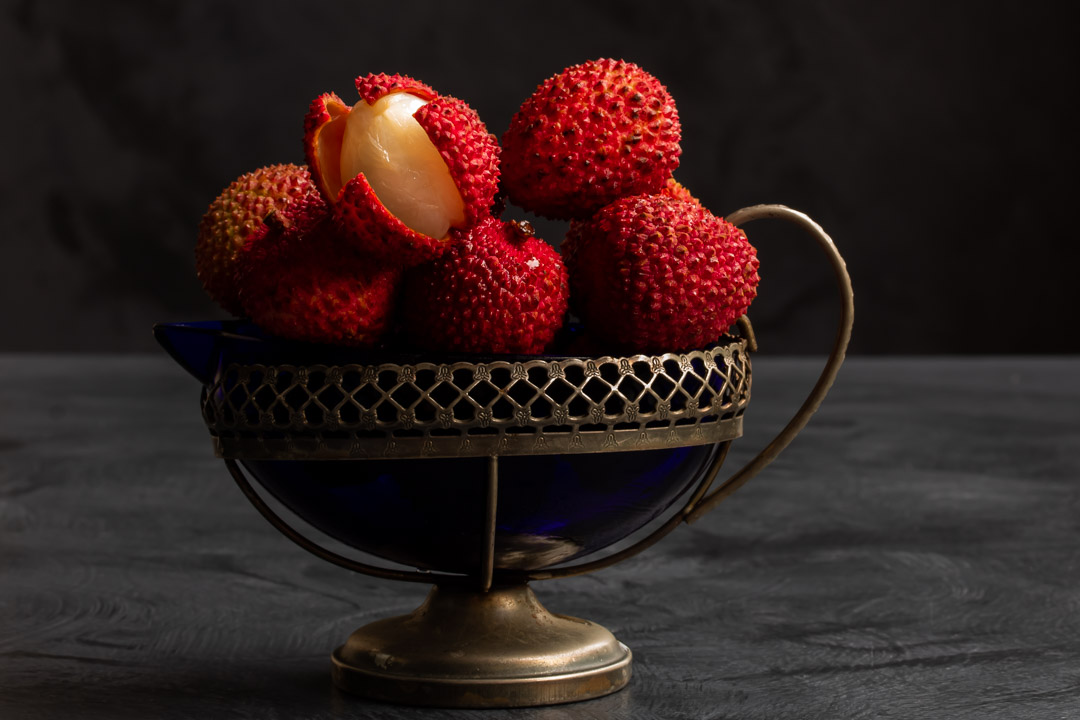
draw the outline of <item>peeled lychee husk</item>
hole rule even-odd
[[[675,104],[669,92],[655,77],[634,64],[620,60],[600,59],[573,66],[544,81],[513,117],[503,137],[503,184],[511,203],[552,219],[583,219],[622,196],[659,192],[679,164],[681,128]]]
[[[453,238],[453,230],[467,229],[491,211],[499,184],[499,146],[475,112],[456,97],[442,96],[423,83],[404,76],[378,74],[359,77],[355,83],[361,100],[351,106],[331,92],[313,100],[305,122],[305,153],[317,186],[332,206],[336,221],[360,249],[405,268],[442,255]]]
[[[401,272],[362,254],[344,237],[330,216],[311,227],[284,226],[273,216],[267,220],[269,230],[263,242],[243,247],[238,256],[237,286],[243,308],[255,323],[272,335],[286,339],[345,346],[370,348],[378,345],[390,330],[397,303]]]
[[[563,324],[568,304],[567,272],[559,255],[551,246],[535,236],[527,223],[507,222],[488,216],[467,232],[442,257],[407,271],[405,283],[403,317],[405,336],[416,348],[477,353],[541,353],[552,343]]]
[[[269,229],[263,221],[274,212],[282,225],[309,224],[326,211],[326,207],[306,168],[291,164],[277,164],[244,174],[229,185],[210,205],[199,226],[195,250],[196,271],[207,293],[226,311],[238,316],[243,313],[235,281],[238,253],[245,245],[260,242]]]
[[[590,335],[614,349],[632,352],[678,352],[703,347],[718,340],[747,309],[755,296],[759,279],[757,254],[741,230],[713,214],[698,203],[661,194],[625,197],[602,209],[589,221],[574,223],[562,247],[570,275],[574,306]]]

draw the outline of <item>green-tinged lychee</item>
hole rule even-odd
[[[228,186],[210,205],[199,226],[195,252],[197,274],[209,295],[225,310],[235,315],[243,314],[235,281],[237,254],[245,245],[262,241],[268,229],[264,221],[271,213],[276,213],[279,222],[285,225],[313,223],[327,209],[306,168],[291,164],[277,164],[244,174]]]
[[[425,84],[404,76],[376,74],[359,77],[355,83],[361,99],[351,107],[333,93],[323,94],[312,103],[305,122],[305,152],[316,183],[332,207],[339,224],[358,246],[368,252],[405,268],[444,253],[453,229],[466,229],[490,213],[498,187],[499,145],[475,112],[459,99],[439,95]]]
[[[672,352],[698,348],[718,340],[746,310],[755,296],[759,279],[757,254],[742,231],[694,202],[659,194],[625,197],[605,207],[588,221],[574,223],[563,245],[575,306],[590,334],[615,349],[633,352]]]
[[[512,203],[543,216],[562,219],[584,218],[622,196],[659,192],[679,163],[681,128],[675,104],[669,92],[656,78],[638,66],[621,60],[600,59],[573,66],[544,81],[519,109],[503,137],[503,185]]]

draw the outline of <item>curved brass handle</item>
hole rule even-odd
[[[841,316],[832,352],[815,385],[796,414],[776,437],[754,458],[694,506],[685,511],[684,519],[688,523],[694,523],[752,478],[775,459],[806,425],[827,394],[843,362],[851,334],[854,311],[852,286],[844,261],[832,240],[818,224],[805,214],[781,205],[755,205],[741,209],[727,216],[727,220],[737,226],[763,218],[780,218],[796,224],[813,236],[828,257],[835,273],[841,300]]]

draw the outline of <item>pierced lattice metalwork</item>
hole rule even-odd
[[[740,436],[742,415],[749,400],[751,374],[746,339],[731,339],[710,349],[686,353],[619,357],[536,359],[512,361],[359,365],[228,365],[203,392],[203,413],[220,456],[244,459],[382,457],[445,457],[590,452],[669,447],[719,442]]]

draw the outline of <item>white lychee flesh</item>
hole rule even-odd
[[[423,128],[412,116],[428,101],[408,93],[396,92],[385,96],[369,106],[364,100],[357,103],[348,115],[343,136],[340,160],[341,181],[343,185],[362,173],[383,206],[409,228],[430,237],[441,238],[446,236],[451,226],[461,226],[465,221],[464,203],[445,162]]]

